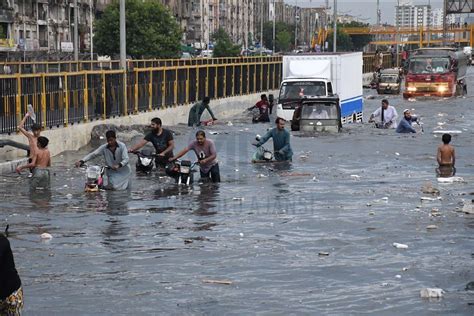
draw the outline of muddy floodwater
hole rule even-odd
[[[424,134],[398,135],[392,130],[377,130],[369,124],[348,125],[337,135],[304,136],[293,134],[291,141],[295,156],[292,164],[250,164],[255,134],[263,134],[270,124],[252,125],[244,116],[207,128],[208,137],[216,141],[222,181],[217,185],[195,183],[192,188],[178,187],[163,175],[133,176],[133,189],[129,192],[106,192],[87,194],[83,192],[84,170],[72,168],[73,163],[89,151],[92,147],[54,157],[52,187],[48,192],[30,193],[26,176],[6,175],[1,178],[1,225],[10,224],[10,239],[25,293],[25,315],[100,315],[173,314],[177,315],[314,314],[468,315],[474,314],[474,292],[465,290],[466,283],[474,280],[474,216],[461,212],[474,198],[474,152],[473,105],[474,87],[471,83],[467,98],[407,101],[398,96],[387,97],[401,116],[404,108],[414,109],[424,124]],[[441,140],[437,130],[458,130],[452,141],[457,153],[457,174],[465,181],[448,184],[438,183],[436,176],[436,149]],[[180,132],[176,137],[177,149],[182,148],[196,132],[182,127],[170,127]],[[424,288],[441,288],[446,292],[440,300],[421,299],[420,292]],[[380,105],[381,97],[365,100],[365,119]],[[422,187],[429,182],[440,191],[440,196],[422,193]],[[54,238],[47,242],[40,240],[40,234],[49,232]],[[206,284],[206,280],[228,281],[232,284]],[[408,249],[396,249],[392,243],[406,244]],[[365,96],[376,93],[366,89]]]

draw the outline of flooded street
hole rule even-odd
[[[466,283],[474,280],[474,215],[462,214],[463,200],[474,200],[474,134],[473,123],[474,72],[470,73],[467,98],[407,101],[398,96],[387,97],[401,118],[404,108],[414,109],[424,124],[424,134],[401,135],[392,130],[378,130],[367,124],[346,125],[342,132],[336,135],[302,136],[294,133],[291,139],[294,155],[292,164],[250,164],[255,134],[263,135],[270,124],[253,125],[243,117],[208,128],[208,138],[216,141],[222,181],[219,185],[195,183],[191,189],[179,187],[162,175],[134,176],[131,192],[83,193],[85,170],[73,168],[73,164],[93,147],[53,157],[52,192],[30,194],[26,176],[8,175],[2,178],[1,225],[10,224],[10,240],[25,293],[25,315],[63,315],[186,314],[237,315],[260,313],[279,314],[355,314],[364,313],[402,315],[474,314],[474,292],[465,290]],[[456,149],[457,173],[465,182],[447,184],[438,183],[436,177],[436,150],[442,139],[433,130],[459,130],[452,142]],[[176,153],[192,139],[195,131],[182,127],[174,128],[181,133],[176,138]],[[447,292],[442,299],[430,301],[419,297],[422,288],[441,288]],[[380,105],[382,97],[365,100],[364,120]],[[440,199],[421,191],[427,181],[440,190]],[[44,232],[52,233],[53,239],[48,242],[41,241],[39,235]],[[233,282],[229,285],[206,283],[205,280],[223,280]],[[409,249],[396,249],[392,243],[407,244]],[[377,92],[365,89],[366,96]],[[133,171],[136,158],[131,156]],[[421,196],[434,199],[421,201]]]

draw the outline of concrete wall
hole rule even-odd
[[[80,124],[75,124],[65,128],[52,129],[43,131],[42,135],[48,138],[50,142],[49,149],[54,157],[64,151],[71,150],[77,150],[90,142],[91,138],[91,132],[94,126],[104,124],[124,125],[143,124],[149,124],[152,117],[159,117],[163,120],[163,125],[170,126],[176,125],[180,123],[187,123],[189,110],[192,104],[185,105],[128,116],[105,120],[101,120]],[[261,93],[255,94],[211,100],[210,106],[215,115],[218,119],[226,119],[243,112],[247,108],[256,103],[259,99]],[[17,159],[25,157],[25,151],[16,149],[11,147],[0,148],[0,174],[2,171],[2,165],[5,164],[4,168],[10,172],[12,169],[11,165],[18,165]],[[21,134],[15,135],[4,135],[0,136],[3,139],[7,138],[22,143],[27,143],[26,138]],[[272,93],[277,96],[278,91],[270,91],[266,93]],[[6,164],[4,162],[11,162]]]

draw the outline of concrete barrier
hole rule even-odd
[[[42,135],[48,138],[50,142],[48,147],[53,157],[63,152],[69,150],[77,150],[86,145],[90,142],[92,129],[97,125],[106,124],[123,125],[127,126],[135,124],[149,124],[152,117],[161,117],[164,126],[172,126],[181,123],[187,123],[189,110],[192,104],[188,104],[174,107],[146,112],[128,116],[120,117],[104,120],[98,120],[90,122],[71,125],[66,128],[59,128],[42,131]],[[240,96],[211,100],[210,106],[217,118],[221,120],[228,118],[240,113],[257,102],[260,98],[260,93],[248,95]],[[0,162],[10,162],[9,166],[18,164],[18,159],[25,156],[25,151],[16,149],[11,147],[0,148]],[[7,136],[5,135],[1,136],[21,143],[27,143],[26,138],[20,134]],[[273,93],[275,96],[279,91],[268,91],[267,93]],[[11,171],[12,167],[5,167],[5,170]]]

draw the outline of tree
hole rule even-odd
[[[213,35],[212,38],[215,43],[213,53],[213,57],[234,57],[239,56],[240,52],[240,45],[234,45],[231,40],[230,37],[223,29],[219,28]]]
[[[179,56],[182,31],[172,15],[158,0],[126,0],[126,48],[127,54],[134,58],[171,58]],[[107,6],[101,18],[95,21],[94,44],[98,54],[111,56],[120,53],[119,1],[115,1]]]
[[[353,49],[353,44],[350,37],[347,33],[342,30],[342,25],[338,25],[336,37],[337,51],[352,51]],[[329,50],[332,51],[333,45],[333,31],[331,30],[328,34],[327,41]]]
[[[278,47],[278,50],[281,51],[287,51],[290,49],[291,41],[291,34],[287,31],[282,31],[276,34],[276,47]]]
[[[294,40],[294,26],[292,26],[283,22],[275,22],[275,35],[276,39],[278,38],[278,34],[282,32],[288,33],[279,36],[285,38],[288,34],[290,38],[289,41],[290,45]],[[272,49],[273,47],[273,22],[271,21],[264,24],[263,36],[263,40],[264,44],[267,48]],[[275,40],[275,51],[288,50],[289,46],[284,49],[278,45],[278,40]]]
[[[353,49],[356,51],[362,51],[364,47],[372,41],[372,35],[350,35],[351,40],[353,45]],[[346,24],[341,25],[343,26],[341,27],[368,27],[369,25],[370,24],[354,21],[351,22]]]

